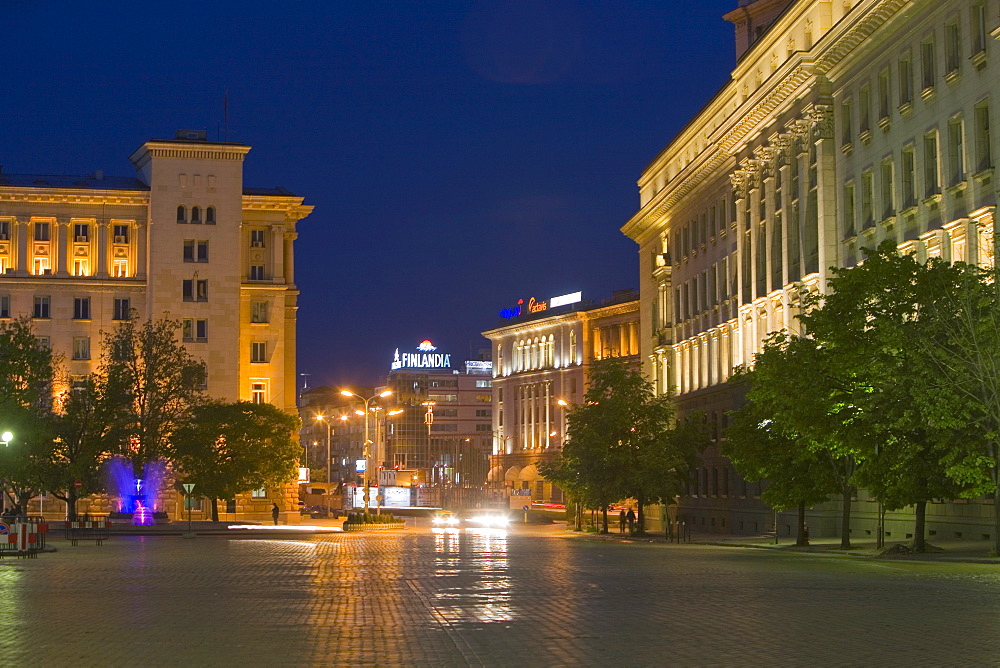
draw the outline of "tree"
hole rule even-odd
[[[756,404],[749,402],[731,415],[732,419],[725,433],[723,451],[746,479],[767,480],[768,484],[761,494],[761,498],[777,510],[798,509],[796,545],[807,545],[805,517],[805,509],[828,500],[830,495],[839,491],[836,479],[829,463],[821,452],[799,434],[782,427]],[[753,372],[744,370],[731,379],[737,383],[752,383]]]
[[[0,446],[0,484],[24,509],[29,499],[44,490],[44,473],[53,442],[51,424],[53,379],[57,362],[51,350],[40,342],[33,332],[31,320],[25,317],[0,324],[0,415],[3,419],[0,430],[13,432],[14,440],[6,447]]]
[[[668,500],[678,493],[699,449],[708,443],[707,430],[699,419],[677,423],[670,396],[656,394],[649,382],[620,359],[613,358],[596,362],[591,368],[589,386],[582,404],[572,407],[568,413],[568,438],[558,460],[541,468],[544,476],[563,485],[577,497],[601,508],[603,512],[603,532],[608,530],[607,506],[624,497],[634,497],[638,503],[639,533],[644,531],[644,505]]]
[[[171,442],[171,455],[178,472],[187,480],[195,484],[197,493],[212,500],[212,519],[218,522],[218,499],[231,499],[240,494],[269,485],[277,485],[294,480],[300,449],[295,438],[300,420],[270,404],[245,402],[226,403],[214,400],[194,407],[189,420],[174,433]]]
[[[192,357],[177,339],[178,322],[165,319],[138,323],[134,318],[121,323],[113,332],[105,335],[101,373],[105,389],[103,399],[116,408],[115,431],[119,453],[131,460],[136,478],[142,477],[143,465],[164,456],[167,451],[170,434],[182,424],[191,409],[202,401],[206,374],[204,363]]]

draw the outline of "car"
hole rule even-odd
[[[464,520],[468,525],[473,526],[487,528],[506,528],[510,523],[510,518],[505,512],[499,511],[479,510],[477,511],[472,511]]]
[[[309,516],[314,519],[318,519],[325,518],[329,517],[330,513],[330,507],[323,505],[317,505],[309,508]]]
[[[457,527],[459,524],[459,519],[457,515],[450,511],[439,511],[432,516],[432,525],[440,527]]]

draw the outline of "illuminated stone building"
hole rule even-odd
[[[133,177],[20,175],[0,173],[0,318],[32,317],[34,330],[60,355],[71,378],[98,370],[101,336],[134,312],[141,320],[168,317],[183,323],[179,333],[191,354],[205,361],[208,372],[207,391],[212,398],[270,402],[291,413],[296,413],[295,360],[297,289],[294,282],[293,244],[297,223],[313,210],[300,198],[280,188],[260,189],[243,187],[243,161],[251,147],[242,144],[206,141],[205,132],[179,132],[173,139],[147,141],[129,158],[139,175]],[[268,491],[239,501],[239,514],[264,516],[273,501],[288,497],[285,507],[294,507],[294,488]],[[167,512],[180,512],[168,500]]]
[[[544,301],[531,299],[499,312],[506,324],[483,333],[492,343],[494,387],[493,406],[493,455],[491,459],[490,480],[496,487],[528,491],[533,502],[565,502],[562,491],[540,475],[537,464],[556,458],[565,439],[566,409],[559,401],[572,404],[582,401],[587,385],[588,371],[592,362],[611,357],[629,358],[639,365],[639,304],[635,290],[622,290],[601,304],[583,301],[579,292]]]
[[[996,58],[1000,4],[992,0],[743,0],[725,18],[735,25],[737,62],[730,79],[656,158],[639,178],[640,209],[621,229],[639,244],[643,363],[661,391],[676,390],[681,411],[705,410],[718,434],[737,401],[727,381],[735,366],[750,363],[769,333],[785,328],[795,332],[800,293],[825,291],[832,266],[852,266],[861,259],[860,249],[891,239],[904,253],[988,263],[996,201],[995,142],[991,130],[992,94],[1000,88]],[[770,512],[758,501],[759,485],[743,481],[714,447],[706,453],[679,510],[696,523],[696,530],[750,532],[773,528]],[[966,508],[960,520],[949,503],[928,508],[928,522],[975,522],[990,509]],[[834,515],[820,513],[809,523],[814,532],[834,533]],[[858,528],[869,531],[874,525],[874,514],[862,503]],[[791,521],[778,521],[782,536]]]

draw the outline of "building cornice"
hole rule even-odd
[[[35,204],[72,204],[130,206],[147,206],[149,199],[149,193],[145,191],[95,191],[91,189],[83,190],[55,190],[47,188],[0,187],[0,202],[17,202]]]
[[[208,143],[199,142],[185,143],[173,141],[147,141],[128,158],[138,171],[153,158],[160,158],[194,160],[243,161],[246,154],[250,151],[251,147],[244,145]]]
[[[314,209],[313,205],[303,205],[304,198],[300,197],[257,195],[242,195],[242,207],[244,211],[279,211],[285,213],[286,217],[295,220],[299,220],[311,214]]]

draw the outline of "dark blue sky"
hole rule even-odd
[[[133,174],[127,158],[146,138],[171,137],[176,129],[207,129],[214,140],[223,121],[223,98],[229,90],[229,140],[251,144],[244,177],[248,186],[284,186],[317,207],[299,228],[295,274],[302,293],[299,314],[299,371],[311,373],[310,384],[374,384],[388,368],[394,347],[411,348],[425,338],[459,358],[487,343],[477,333],[498,325],[497,311],[529,296],[543,298],[578,290],[597,300],[617,289],[638,287],[636,246],[618,230],[639,206],[635,182],[644,167],[725,81],[734,61],[732,27],[720,18],[737,0],[575,0],[286,2],[94,2],[8,0],[0,5],[5,44],[0,117],[0,162],[9,173]]]

